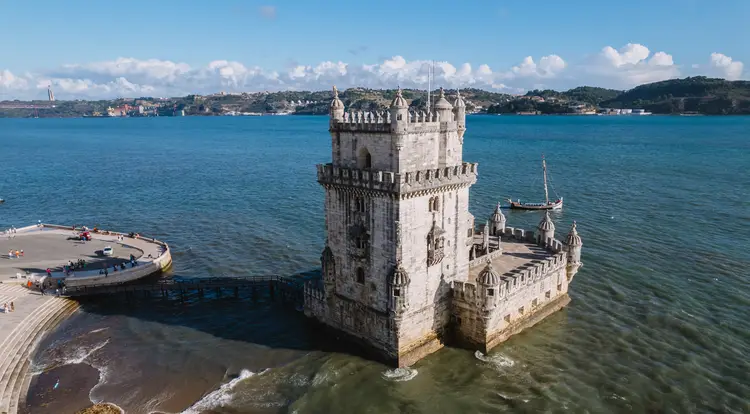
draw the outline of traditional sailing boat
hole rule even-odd
[[[563,196],[554,201],[550,201],[549,198],[547,180],[547,171],[546,162],[543,155],[542,160],[544,183],[545,203],[521,203],[520,200],[514,201],[512,199],[508,199],[511,209],[538,210],[550,210],[561,209],[563,205]]]

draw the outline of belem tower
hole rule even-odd
[[[322,254],[322,281],[308,283],[305,289],[305,314],[358,342],[389,364],[406,367],[449,343],[484,352],[569,304],[568,287],[581,265],[581,241],[574,223],[564,243],[555,239],[555,226],[546,211],[534,232],[508,227],[499,205],[482,226],[475,226],[475,218],[469,211],[469,188],[477,179],[477,164],[463,162],[462,153],[466,125],[465,104],[458,92],[452,105],[442,91],[429,112],[411,112],[400,88],[386,113],[346,112],[335,86],[330,107],[331,163],[317,166],[317,180],[325,188],[326,244]]]

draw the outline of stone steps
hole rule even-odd
[[[11,335],[0,346],[3,351],[4,356],[0,364],[0,413],[9,414],[12,403],[17,411],[17,396],[14,404],[12,400],[13,392],[19,377],[28,372],[29,359],[38,342],[47,331],[55,326],[64,318],[70,315],[78,307],[78,303],[65,299],[51,297],[33,313],[29,315],[19,324]]]
[[[32,376],[28,369],[31,364],[31,359],[37,343],[48,333],[77,310],[79,306],[78,302],[70,301],[71,302],[64,306],[40,333],[29,349],[28,354],[18,372],[15,382],[9,395],[9,414],[17,414],[20,403],[26,398],[31,380]]]
[[[57,307],[54,300],[48,300],[31,314],[24,319],[5,340],[0,346],[3,351],[0,361],[0,380],[12,371],[11,363],[15,357],[22,353],[20,345],[24,340],[28,339],[29,334],[37,328],[38,324],[47,320],[49,313],[55,311]],[[7,414],[9,406],[2,397],[6,386],[0,386],[0,413]]]
[[[1,376],[6,367],[6,361],[13,353],[13,349],[9,348],[16,339],[25,329],[30,324],[35,323],[41,317],[43,312],[48,308],[54,305],[53,301],[47,301],[40,306],[32,313],[26,316],[21,322],[5,339],[0,345],[0,350],[3,350],[2,355],[0,355],[0,374]]]

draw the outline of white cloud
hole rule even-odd
[[[277,12],[276,7],[267,5],[259,7],[259,12],[261,16],[267,19],[272,20],[276,18]]]
[[[527,56],[519,65],[512,67],[510,71],[502,75],[505,79],[528,78],[553,78],[560,74],[567,66],[566,62],[560,57],[556,55],[550,55],[539,58],[539,63],[535,62],[532,56]]]
[[[644,45],[630,43],[617,50],[610,46],[604,47],[599,54],[590,59],[582,65],[582,71],[590,76],[594,83],[610,87],[626,89],[642,84],[680,77],[680,69],[674,62],[672,56],[664,52],[658,52],[651,54],[650,50]]]
[[[736,80],[740,78],[743,72],[743,68],[744,66],[742,62],[734,60],[730,57],[723,54],[714,52],[710,56],[710,63],[709,65],[712,70],[712,72],[718,76],[731,80]]]
[[[101,62],[69,64],[56,69],[39,73],[18,75],[0,68],[0,99],[44,99],[47,85],[52,85],[58,99],[132,97],[143,96],[180,96],[193,93],[204,94],[220,91],[235,92],[273,90],[323,90],[335,84],[341,88],[360,86],[374,88],[392,88],[398,85],[405,88],[426,88],[431,60],[408,60],[401,56],[394,56],[377,63],[357,64],[340,61],[326,61],[315,64],[295,64],[281,72],[228,60],[216,60],[199,67],[169,60],[124,58]],[[471,87],[513,93],[539,88],[566,89],[582,85],[589,85],[625,89],[641,84],[680,76],[681,70],[670,54],[663,52],[652,53],[645,45],[629,44],[619,49],[608,46],[595,55],[578,62],[569,62],[554,54],[535,58],[529,55],[512,67],[495,69],[486,64],[474,65],[470,63],[455,64],[444,61],[434,62],[434,76],[433,87],[460,88]],[[693,72],[707,71],[732,79],[740,78],[744,64],[724,55],[714,52],[707,68],[688,69]]]

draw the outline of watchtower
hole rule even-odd
[[[466,105],[458,94],[454,106],[448,102],[442,89],[434,106],[426,112],[411,111],[401,89],[396,92],[388,112],[346,112],[335,86],[329,127],[333,162],[316,166],[318,181],[325,189],[326,245],[321,257],[324,283],[324,296],[304,306],[307,314],[375,349],[388,360],[400,366],[408,365],[443,346],[443,335],[450,316],[450,282],[466,281],[475,219],[468,211],[470,186],[476,182],[477,164],[464,163],[462,157]]]

